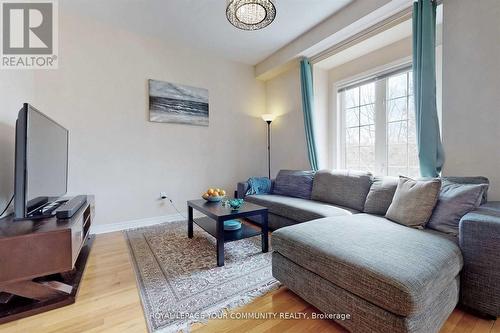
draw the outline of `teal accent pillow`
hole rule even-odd
[[[270,179],[266,177],[252,177],[248,179],[248,183],[249,187],[245,195],[252,195],[267,194],[271,192],[272,183]]]
[[[459,224],[462,217],[469,212],[479,207],[484,194],[488,188],[488,184],[460,184],[447,180],[443,180],[437,203],[432,215],[426,227],[449,234],[457,236],[459,232]]]

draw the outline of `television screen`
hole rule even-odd
[[[30,111],[28,115],[27,156],[28,179],[26,196],[28,202],[39,197],[58,197],[64,195],[67,190],[67,183],[68,135],[67,130],[38,112]]]
[[[64,195],[67,191],[68,147],[68,131],[63,127],[26,103],[19,115],[16,136],[16,199],[15,203],[16,217],[21,218],[28,217],[31,211],[48,202],[52,199],[56,199]]]

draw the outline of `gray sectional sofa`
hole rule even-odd
[[[458,235],[425,228],[420,230],[396,223],[384,217],[394,194],[397,179],[374,177],[368,173],[323,170],[317,173],[299,172],[288,179],[282,177],[279,192],[275,184],[271,193],[246,196],[248,185],[245,181],[238,184],[237,194],[248,201],[265,206],[269,209],[269,225],[272,230],[273,262],[273,275],[288,288],[322,311],[328,314],[348,315],[347,319],[338,321],[341,325],[354,332],[438,332],[459,301],[465,306],[496,318],[500,313],[500,202],[486,203],[487,191],[483,194],[481,206],[461,218]],[[486,183],[485,177],[465,178],[448,178],[457,183]],[[283,194],[283,183],[287,194]]]

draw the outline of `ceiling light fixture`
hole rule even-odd
[[[258,30],[267,26],[272,23],[276,16],[276,9],[272,1],[273,0],[228,0],[226,11],[226,17],[231,24],[236,27],[243,30]]]

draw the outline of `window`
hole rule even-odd
[[[367,170],[375,174],[396,176],[401,175],[415,177],[419,176],[418,156],[416,142],[415,117],[413,102],[412,71],[406,68],[406,70],[390,73],[362,83],[339,90],[342,115],[341,147],[342,157],[342,166],[348,169]]]
[[[350,89],[345,92],[345,126],[346,144],[345,148],[346,160],[346,168],[360,170],[373,170],[375,167],[375,83],[369,83],[364,85]]]

